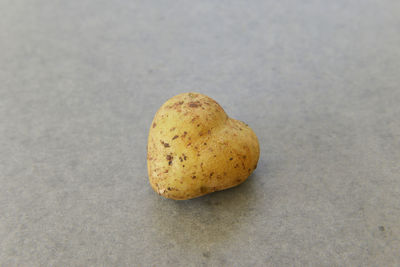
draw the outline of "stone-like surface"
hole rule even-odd
[[[185,1],[20,1],[0,0],[0,266],[266,266],[303,265],[394,266],[400,264],[400,6],[398,1]],[[148,129],[158,107],[171,96],[187,91],[198,91],[216,99],[230,116],[247,122],[260,138],[261,154],[257,170],[247,181],[238,187],[189,201],[177,202],[159,197],[149,186],[146,168],[146,148]]]

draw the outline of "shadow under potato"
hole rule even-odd
[[[250,213],[255,209],[256,200],[257,175],[255,171],[244,183],[236,187],[206,195],[198,198],[182,201],[178,201],[162,198],[156,198],[152,206],[154,218],[152,219],[153,227],[158,233],[160,238],[164,238],[169,241],[173,241],[175,245],[184,247],[186,249],[191,247],[198,248],[205,248],[215,243],[228,239],[238,231],[247,222],[251,219]]]

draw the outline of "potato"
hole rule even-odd
[[[213,192],[236,186],[245,181],[256,168],[259,157],[259,145],[257,137],[250,127],[242,122],[228,117],[222,107],[215,101],[209,97],[198,93],[184,93],[171,98],[165,102],[157,112],[150,127],[147,150],[147,159],[149,180],[152,187],[157,193],[165,197],[177,200],[183,200],[198,197]]]

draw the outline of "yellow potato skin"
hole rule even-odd
[[[212,192],[226,189],[238,185],[247,179],[256,168],[259,157],[259,145],[257,137],[250,127],[240,121],[228,117],[222,107],[215,101],[208,96],[197,93],[184,93],[173,97],[164,103],[157,112],[150,127],[147,149],[147,161],[149,181],[153,189],[159,194],[165,197],[177,200],[183,200],[198,197]]]

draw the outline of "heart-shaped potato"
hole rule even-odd
[[[165,197],[178,200],[194,198],[213,192],[233,187],[245,181],[256,168],[259,157],[259,144],[256,135],[245,123],[228,117],[222,107],[214,100],[204,95],[196,93],[183,93],[172,98],[163,104],[156,114],[151,125],[148,139],[147,154],[148,173],[151,186],[159,194]]]

